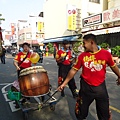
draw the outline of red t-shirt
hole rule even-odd
[[[25,68],[31,67],[31,63],[30,59],[31,53],[29,52],[26,59],[25,59],[20,66],[20,67]],[[18,62],[18,64],[18,66],[20,62],[21,64],[21,61],[25,58],[27,53],[23,52],[19,52],[15,57],[14,60]]]
[[[74,69],[79,70],[82,66],[82,73],[81,75],[88,84],[94,86],[98,86],[105,80],[106,68],[106,64],[107,64],[112,67],[116,66],[115,65],[115,64],[110,53],[106,50],[102,49],[94,53],[86,52],[84,52],[78,56],[76,63],[73,67]]]
[[[56,59],[60,58],[61,56],[63,57],[66,56],[65,60],[61,63],[65,65],[68,65],[71,64],[70,59],[72,56],[71,56],[71,51],[69,50],[68,51],[64,51],[64,50],[58,50],[57,54],[56,54]],[[67,56],[66,56],[67,55]]]

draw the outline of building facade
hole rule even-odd
[[[92,14],[99,13],[107,9],[108,8],[107,4],[107,0],[59,0],[61,1],[53,0],[50,0],[46,1],[43,8],[44,12],[44,20],[45,26],[44,24],[45,30],[45,39],[49,39],[64,36],[75,35],[81,33],[82,25],[82,18],[88,17],[88,16]]]
[[[17,26],[18,32],[18,45],[20,45],[24,43],[25,42],[27,42],[32,46],[30,47],[35,46],[39,46],[40,43],[41,45],[44,39],[44,32],[43,25],[44,23],[43,18],[42,18],[35,16],[29,16],[29,19],[27,20],[18,20]]]
[[[108,8],[111,8],[107,10],[105,10],[102,12],[98,14],[95,14],[83,19],[83,26],[82,33],[84,34],[88,33],[92,33],[96,35],[97,35],[98,43],[99,44],[103,43],[101,42],[105,42],[107,43],[112,47],[117,46],[115,45],[120,45],[120,40],[119,42],[120,36],[119,38],[120,34],[120,1],[116,0],[112,1],[114,0],[109,0],[108,3]],[[114,5],[116,6],[113,6]]]

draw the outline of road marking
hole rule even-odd
[[[12,83],[1,83],[0,86],[2,86],[7,85]]]
[[[8,95],[8,91],[4,90],[9,86],[13,84],[14,83],[2,83],[4,84],[0,84],[1,85],[5,85],[1,90],[5,99],[5,101],[9,103],[10,108],[12,112],[17,112],[15,111],[21,110],[19,109],[21,108],[17,109],[15,107],[14,101],[12,101],[9,99],[8,98],[7,93]]]
[[[111,110],[113,110],[117,112],[118,113],[120,113],[120,110],[112,106],[109,106]]]
[[[114,72],[107,71],[105,72],[112,74],[116,74]]]
[[[16,112],[16,111],[20,110],[20,108],[16,109],[15,106],[14,101],[10,101],[12,102],[9,102],[10,107],[12,112]]]
[[[7,94],[3,94],[4,97],[6,102],[9,102],[10,100],[10,98],[9,100]]]
[[[8,83],[8,84],[1,89],[1,90],[3,94],[6,93],[8,92],[4,90],[7,88],[6,87],[10,86],[10,85],[14,83]]]

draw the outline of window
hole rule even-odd
[[[26,33],[26,39],[31,39],[31,33]]]
[[[100,3],[100,0],[89,0],[89,2]]]

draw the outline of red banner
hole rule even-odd
[[[11,23],[11,35],[14,35],[15,33],[15,28],[13,23]]]

